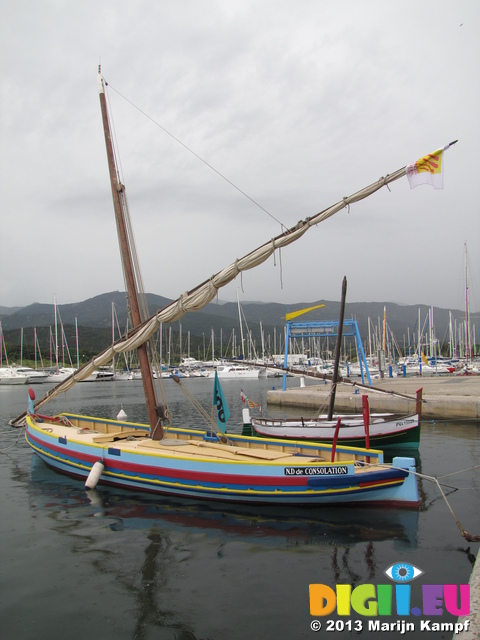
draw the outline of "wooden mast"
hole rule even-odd
[[[341,348],[341,344],[343,329],[344,316],[347,287],[347,280],[345,275],[342,284],[342,292],[340,308],[340,313],[337,336],[335,355],[334,367],[332,381],[332,385],[329,403],[328,420],[332,420],[334,408],[336,391],[339,375],[339,368]]]
[[[134,329],[142,323],[137,284],[128,235],[124,211],[125,204],[125,187],[120,181],[116,165],[109,124],[105,93],[104,79],[101,75],[101,69],[99,65],[98,76],[98,85],[105,139],[112,194],[121,255],[125,276],[129,306]],[[146,344],[142,344],[137,350],[140,366],[149,421],[152,437],[160,440],[163,436],[163,430],[157,412],[157,404],[152,372],[148,356]]]

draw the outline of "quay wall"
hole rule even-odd
[[[416,402],[415,395],[418,389],[423,388],[422,419],[467,420],[480,421],[480,376],[455,376],[457,377],[403,378],[392,378],[374,380],[371,389],[343,383],[338,384],[335,399],[335,412],[343,412],[362,413],[362,395],[367,394],[371,412],[389,412],[397,414],[406,414],[415,413]],[[302,388],[298,379],[287,378],[287,390],[274,389],[267,391],[267,406],[288,407],[308,410],[312,416],[315,412],[324,412],[328,406],[331,383],[309,384]],[[405,395],[411,398],[400,397]]]

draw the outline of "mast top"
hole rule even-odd
[[[98,68],[97,84],[98,88],[99,94],[105,93],[105,86],[104,79],[101,73],[101,65],[99,65]]]

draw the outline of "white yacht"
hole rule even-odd
[[[217,368],[209,373],[209,378],[215,378],[215,370],[219,379],[237,379],[241,378],[252,379],[259,379],[260,369],[246,365],[236,364],[223,364],[216,367]]]
[[[57,383],[62,382],[77,370],[74,368],[66,367],[62,367],[55,370],[50,373],[49,374],[45,382],[52,383],[50,382]]]
[[[0,367],[0,384],[4,385],[25,384],[28,382],[28,376],[18,373],[14,368],[10,367]]]
[[[47,379],[49,374],[43,371],[36,370],[29,367],[22,366],[18,367],[14,367],[16,372],[22,375],[27,376],[28,380],[28,384],[36,384],[45,382]]]

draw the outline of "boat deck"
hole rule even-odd
[[[225,438],[225,442],[214,442],[205,440],[203,432],[194,433],[190,430],[168,430],[163,440],[152,440],[144,426],[122,425],[109,421],[68,415],[63,417],[62,421],[43,419],[43,422],[36,422],[36,427],[59,438],[101,448],[113,446],[125,452],[159,454],[166,457],[192,457],[223,461],[244,462],[249,459],[258,462],[287,465],[330,463],[331,449],[329,445],[307,445],[301,442],[270,441],[263,438],[244,438],[236,436]],[[367,457],[361,449],[357,453],[353,450],[344,451],[342,446],[335,453],[334,463],[359,462],[355,467],[356,471],[372,467],[362,467],[361,463],[367,461]],[[372,462],[376,462],[376,457],[372,456]]]

